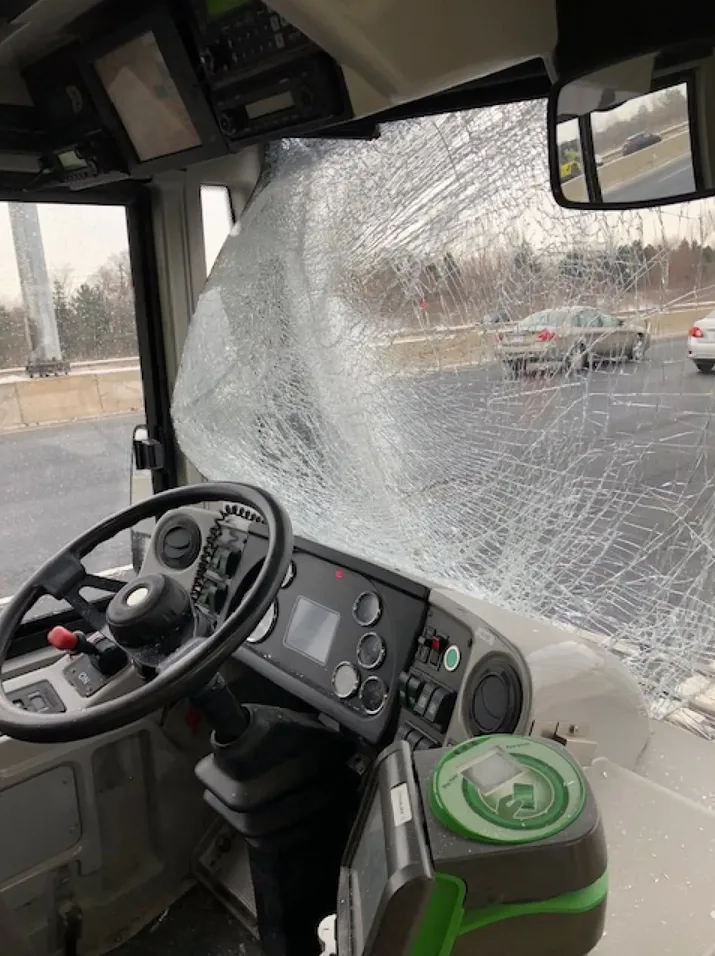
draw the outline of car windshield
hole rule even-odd
[[[174,396],[173,415],[181,448],[204,476],[265,485],[284,502],[299,534],[524,612],[604,634],[640,678],[653,707],[676,705],[692,674],[710,661],[715,627],[713,613],[713,420],[715,389],[687,355],[687,330],[715,300],[715,223],[711,202],[610,214],[559,209],[549,194],[542,104],[528,103],[394,124],[374,142],[290,141],[271,148],[262,182],[219,256],[193,318]],[[623,361],[595,362],[568,375],[507,375],[498,356],[499,336],[483,317],[502,310],[512,318],[561,315],[588,306],[630,321],[608,344]],[[626,338],[632,322],[639,338]]]

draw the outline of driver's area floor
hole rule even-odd
[[[161,916],[132,939],[113,951],[113,956],[263,956],[254,939],[228,911],[203,887],[195,886]]]

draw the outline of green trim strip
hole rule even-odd
[[[434,875],[434,886],[416,938],[410,950],[410,956],[449,956],[453,948],[456,939],[460,932],[464,913],[463,907],[466,891],[464,883],[459,879],[450,875],[437,872]]]
[[[505,919],[540,914],[555,914],[564,915],[585,913],[599,906],[606,899],[609,883],[608,870],[591,885],[583,889],[545,900],[523,903],[499,904],[482,909],[473,910],[465,914],[457,935],[463,935]]]

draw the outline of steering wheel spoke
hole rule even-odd
[[[45,593],[56,599],[65,601],[76,611],[91,630],[110,637],[105,617],[101,611],[81,594],[82,589],[91,588],[113,594],[121,590],[125,583],[112,578],[105,578],[88,572],[78,555],[70,548],[59,554],[42,568],[37,577],[37,586]]]
[[[96,590],[111,593],[118,593],[127,582],[115,578],[86,573],[84,581],[80,586],[81,588],[90,587]]]
[[[112,637],[107,624],[105,615],[93,604],[85,599],[80,592],[80,588],[88,585],[82,584],[71,589],[62,597],[80,616],[90,628],[94,632],[100,633],[106,637],[111,639]]]

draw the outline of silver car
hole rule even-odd
[[[513,373],[530,368],[563,368],[569,371],[579,371],[593,364],[608,360],[641,360],[649,345],[649,334],[639,326],[589,307],[569,307],[542,311],[531,314],[510,328],[499,332],[497,338],[497,350],[502,361]]]

